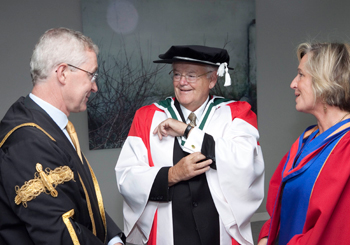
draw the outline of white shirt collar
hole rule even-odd
[[[199,122],[205,109],[207,104],[209,100],[209,95],[207,99],[196,111],[192,112],[195,113],[196,117],[196,124],[198,125]],[[182,111],[183,115],[186,120],[186,123],[189,123],[189,121],[188,117],[191,112],[191,111],[187,109],[183,106],[180,103],[180,107]]]
[[[60,110],[47,102],[43,100],[31,93],[30,92],[29,96],[32,100],[42,108],[53,120],[61,129],[62,130],[64,130],[68,122],[68,119],[65,113],[64,113]]]

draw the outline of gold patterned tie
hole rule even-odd
[[[79,142],[78,137],[73,124],[69,121],[66,127],[66,129],[74,145],[78,155],[82,163],[83,163],[81,151]]]
[[[190,119],[190,125],[193,127],[197,126],[196,125],[196,117],[195,113],[191,112],[189,116],[188,117],[189,121]]]

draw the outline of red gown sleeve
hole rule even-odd
[[[271,217],[277,196],[282,179],[282,171],[288,155],[288,152],[282,159],[270,180],[266,207],[267,211]],[[258,241],[265,237],[268,237],[270,224],[271,222],[271,218],[270,219],[266,221],[264,225],[262,227],[260,232]]]

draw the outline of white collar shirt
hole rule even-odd
[[[31,93],[30,92],[29,96],[32,100],[46,112],[58,126],[63,132],[69,140],[73,146],[74,148],[74,146],[68,133],[66,129],[66,126],[68,122],[68,118],[65,113],[64,113],[60,110],[49,103],[43,100]]]
[[[201,118],[208,102],[209,100],[209,95],[207,99],[196,111],[192,112],[196,115],[196,125],[198,125]],[[193,111],[191,111],[187,109],[183,106],[180,103],[180,107],[182,111],[182,112],[187,124],[191,122],[190,121],[188,118],[189,114]]]

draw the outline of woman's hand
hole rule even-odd
[[[266,236],[265,238],[262,238],[258,243],[258,245],[266,245],[268,240]]]

